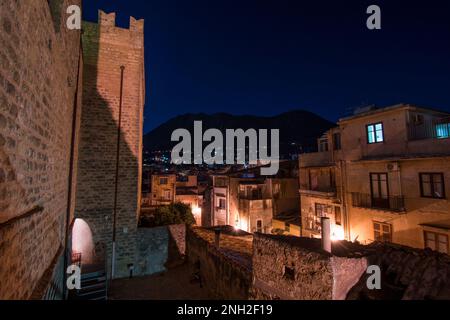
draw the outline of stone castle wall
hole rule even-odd
[[[136,264],[136,248],[137,220],[140,201],[143,111],[145,90],[144,67],[144,48],[143,21],[130,18],[130,29],[115,27],[115,13],[109,14],[99,11],[99,24],[87,22],[83,24],[84,33],[82,38],[84,63],[83,88],[83,105],[79,160],[78,184],[76,206],[76,217],[85,220],[92,230],[95,243],[106,247],[108,270],[111,270],[116,167],[117,141],[120,140],[116,225],[116,256],[115,277],[128,276],[128,264]],[[119,129],[119,112],[121,89],[121,69],[123,65],[122,109],[120,129]]]
[[[179,225],[173,225],[150,228],[138,228],[137,247],[138,263],[135,269],[134,274],[141,276],[164,272],[173,267],[183,263],[184,259],[186,243],[186,225],[183,224]]]
[[[45,290],[45,286],[41,286],[42,281],[55,261],[60,261],[65,238],[72,129],[74,104],[77,86],[80,34],[77,30],[71,31],[66,28],[65,9],[69,6],[69,1],[2,0],[0,6],[0,196],[0,299],[26,299],[31,297],[38,288]],[[82,0],[71,0],[70,4],[80,4]]]

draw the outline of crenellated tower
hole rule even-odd
[[[143,112],[145,95],[144,52],[144,21],[131,18],[129,29],[117,27],[115,23],[116,14],[99,11],[98,23],[84,22],[82,39],[83,55],[83,102],[82,106],[77,186],[77,193],[75,217],[87,223],[91,230],[95,252],[91,254],[89,250],[83,254],[84,263],[95,263],[106,256],[108,274],[117,277],[128,275],[130,265],[135,264],[135,257],[137,222],[140,200],[142,153]],[[81,250],[75,242],[73,251]]]

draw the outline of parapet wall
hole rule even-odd
[[[137,247],[138,262],[135,275],[142,276],[164,272],[169,268],[183,263],[186,249],[186,225],[183,224],[179,225],[174,225],[151,228],[138,228]]]
[[[253,261],[254,272],[252,286],[252,299],[259,300],[286,300],[307,299],[330,300],[332,297],[332,291],[333,281],[332,268],[329,259],[325,256],[299,249],[292,248],[282,243],[256,236],[255,243]]]
[[[249,298],[249,291],[251,284],[251,270],[238,262],[242,259],[236,254],[234,259],[229,255],[233,253],[228,250],[226,246],[220,249],[216,248],[213,243],[200,235],[195,229],[188,228],[186,234],[186,253],[189,264],[192,270],[193,275],[198,275],[202,286],[207,290],[210,296],[216,299],[227,300],[245,300]],[[208,231],[209,235],[214,234],[212,231]],[[229,238],[228,241],[233,241]]]
[[[253,244],[253,276],[251,296],[255,299],[312,300],[341,300],[345,299],[350,289],[356,284],[367,267],[367,262],[365,258],[337,257],[325,252],[320,249],[320,240],[316,239],[264,235],[255,233]]]
[[[450,259],[447,255],[427,250],[420,250],[392,244],[375,243],[368,246],[364,246],[344,241],[333,242],[332,254],[322,251],[320,239],[289,237],[255,234],[253,245],[253,280],[251,293],[252,299],[319,300],[370,299],[376,300],[393,299],[415,300],[434,299],[450,299]],[[381,272],[380,277],[381,290],[370,290],[367,286],[367,279],[373,273],[367,274],[368,266],[378,266]]]
[[[280,236],[254,233],[252,242],[245,236],[221,234],[218,249],[215,244],[214,230],[202,228],[187,229],[187,255],[192,271],[193,276],[197,275],[202,285],[206,287],[211,297],[219,299],[288,300],[358,300],[362,299],[381,300],[403,299],[410,300],[439,299],[443,300],[450,299],[450,257],[430,250],[421,250],[385,243],[377,243],[367,246],[345,241],[333,242],[331,254],[322,250],[320,239],[303,238],[288,236]],[[370,290],[367,285],[367,278],[373,274],[367,272],[369,266],[378,266],[381,272],[380,276],[381,290]]]

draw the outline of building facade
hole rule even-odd
[[[340,220],[343,232],[336,237],[364,243],[376,241],[387,241],[418,248],[428,248],[449,254],[450,218],[450,203],[448,199],[450,176],[450,167],[448,163],[450,158],[450,114],[424,108],[403,104],[381,109],[372,109],[362,110],[354,115],[340,120],[337,128],[328,131],[324,139],[318,141],[325,145],[319,153],[303,155],[300,160],[300,172],[302,217],[304,234],[315,236],[310,231],[309,217],[313,215],[313,220],[325,215]],[[335,214],[338,207],[340,215]]]
[[[175,202],[176,186],[176,174],[155,174],[151,176],[151,186],[150,203],[152,206],[167,205]]]
[[[205,197],[208,198],[205,205],[210,207],[204,212],[211,212],[210,217],[212,226],[216,226],[229,225],[247,232],[271,233],[273,228],[273,218],[291,211],[296,211],[299,217],[298,178],[290,178],[291,174],[286,174],[286,177],[282,176],[266,177],[260,176],[247,170],[244,172],[234,173],[226,175],[218,175],[212,177],[212,186]]]

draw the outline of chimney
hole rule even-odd
[[[322,249],[327,252],[331,253],[331,227],[330,218],[326,217],[322,217],[321,220],[321,235]]]
[[[213,230],[215,231],[215,245],[216,249],[219,249],[220,247],[220,237],[221,231],[222,230],[218,229]]]

